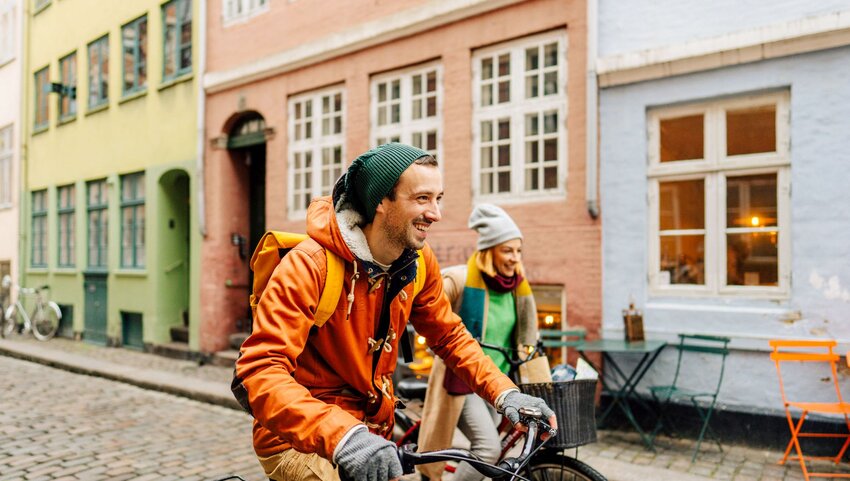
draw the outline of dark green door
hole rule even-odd
[[[108,340],[107,333],[107,279],[106,274],[92,274],[90,273],[85,275],[85,317],[83,338],[85,342],[100,345],[106,345]]]

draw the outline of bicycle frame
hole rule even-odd
[[[556,430],[552,428],[542,420],[542,414],[537,410],[528,410],[524,408],[520,410],[523,424],[527,425],[528,433],[519,433],[521,437],[525,437],[525,441],[520,454],[517,458],[506,458],[502,455],[497,466],[483,461],[474,454],[466,450],[455,448],[421,453],[415,452],[415,445],[405,445],[398,448],[399,457],[404,473],[409,474],[414,472],[414,465],[425,464],[441,461],[464,461],[468,463],[485,476],[498,479],[510,476],[510,479],[526,480],[519,473],[537,451],[545,445],[546,439],[538,443],[538,434],[549,433],[547,440],[554,437]]]

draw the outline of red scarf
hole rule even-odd
[[[494,278],[481,271],[482,278],[489,289],[499,293],[504,293],[512,291],[522,282],[523,278],[520,274],[516,274],[510,277],[501,276],[498,272]]]

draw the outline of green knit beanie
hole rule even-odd
[[[345,177],[345,197],[365,218],[367,222],[373,222],[377,206],[396,184],[400,176],[416,159],[431,155],[427,152],[411,146],[399,143],[390,143],[379,146],[364,153],[355,159],[347,171]]]

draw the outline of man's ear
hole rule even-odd
[[[385,196],[380,203],[376,205],[376,215],[379,214],[386,214],[386,207],[385,203],[389,201],[387,199]]]

